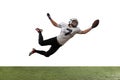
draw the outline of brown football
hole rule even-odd
[[[94,21],[92,25],[92,28],[95,28],[97,25],[98,27],[99,21],[98,19]]]

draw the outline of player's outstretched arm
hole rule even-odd
[[[92,29],[97,27],[99,23],[99,19],[95,20],[90,28],[84,30],[79,32],[81,34],[85,34],[92,30]]]
[[[51,17],[49,13],[47,13],[47,15],[52,24],[57,27],[58,25]]]
[[[79,32],[79,34],[85,34],[92,30],[92,27],[89,28]]]

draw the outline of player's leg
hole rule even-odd
[[[34,47],[30,53],[29,52],[29,56],[30,56],[35,53],[38,53],[42,55],[45,55],[43,54],[47,52],[40,50],[36,50]]]
[[[39,37],[38,41],[40,45],[43,45],[43,42],[42,44],[43,40],[43,37],[41,31],[42,33],[42,29],[36,28],[35,30],[39,33]]]
[[[38,28],[36,28],[36,30],[39,34],[39,36],[38,43],[42,46],[49,45],[53,45],[51,44],[55,41],[52,41],[55,39],[51,38],[46,40],[44,40],[42,34],[42,30]]]
[[[36,50],[36,53],[43,55],[46,57],[48,57],[56,52],[60,47],[60,45],[54,46],[56,45],[52,45],[50,49],[48,51],[44,51]]]
[[[52,38],[47,40],[45,40],[46,43],[50,42],[51,48],[47,51],[39,50],[33,49],[33,51],[31,51],[30,55],[34,53],[38,53],[47,57],[48,57],[57,51],[61,46],[57,41],[57,37]],[[43,42],[44,42],[44,41],[43,41]]]

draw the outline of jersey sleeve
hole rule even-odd
[[[67,24],[63,22],[57,25],[59,26],[56,27],[63,28],[61,27],[66,27],[67,25]]]
[[[82,30],[78,28],[77,29],[77,34],[80,34]]]

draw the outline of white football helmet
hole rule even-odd
[[[78,24],[78,20],[76,18],[72,18],[71,20],[70,18],[69,24],[72,25],[74,20],[75,22],[76,20],[77,24],[76,27]],[[75,26],[74,25],[74,27],[75,27]]]

